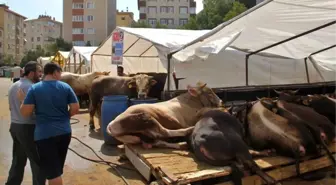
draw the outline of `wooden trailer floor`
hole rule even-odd
[[[141,146],[135,145],[126,145],[125,150],[126,156],[144,177],[148,182],[152,181],[151,176],[155,177],[157,181],[168,185],[173,184],[187,184],[195,182],[199,182],[208,179],[213,179],[230,175],[230,167],[216,167],[208,165],[202,162],[197,161],[191,152],[178,150],[156,148],[144,150]],[[284,180],[296,176],[295,164],[293,159],[279,156],[273,156],[275,157],[270,157],[255,159],[256,163],[265,171],[270,175],[277,180]],[[300,164],[301,173],[310,172],[333,165],[328,157],[324,155],[325,156],[313,157],[307,157]],[[243,177],[243,185],[254,185],[261,184],[262,180],[256,175]],[[335,144],[332,144],[329,148],[335,158]],[[223,182],[219,184],[226,185],[231,184],[231,182]]]

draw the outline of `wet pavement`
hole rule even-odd
[[[68,151],[68,153],[64,170],[64,185],[112,185],[125,184],[117,174],[110,166],[94,163],[79,157],[71,151]],[[10,80],[5,78],[0,78],[0,147],[0,184],[5,184],[7,177],[9,168],[11,164],[12,156],[12,140],[9,133],[9,113],[7,93],[8,89],[11,84]],[[95,150],[104,160],[116,163],[119,163],[118,160],[120,152],[117,148],[103,145],[104,141],[100,132],[93,133],[89,133],[89,129],[88,124],[89,120],[89,116],[83,109],[81,114],[74,116],[81,121],[80,122],[72,125],[73,132],[73,136],[75,136]],[[99,160],[90,149],[87,148],[76,140],[72,139],[70,147],[80,154],[91,159]],[[141,176],[138,172],[129,171],[129,170],[120,169],[120,173],[126,178],[130,185],[145,184]],[[284,183],[284,185],[320,185],[335,184],[335,179],[330,178],[326,178],[323,180],[312,182],[307,182],[296,179],[290,180]],[[31,172],[29,162],[27,162],[24,179],[22,185],[32,185],[31,176]]]

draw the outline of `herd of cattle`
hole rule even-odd
[[[107,132],[116,139],[125,144],[142,144],[144,148],[161,147],[180,149],[190,149],[198,159],[213,165],[229,165],[233,168],[232,175],[234,183],[240,184],[242,176],[236,164],[237,162],[242,164],[257,174],[268,184],[281,184],[261,170],[253,160],[252,156],[270,156],[274,151],[279,155],[288,156],[296,159],[296,171],[300,176],[300,160],[306,155],[318,155],[324,150],[335,166],[335,159],[327,147],[336,142],[335,125],[335,114],[336,102],[333,95],[314,95],[302,96],[296,95],[296,91],[275,91],[280,95],[276,98],[261,98],[253,102],[249,102],[244,105],[225,108],[221,99],[205,84],[200,82],[194,87],[188,85],[188,91],[170,100],[152,104],[143,104],[131,106],[107,125]],[[85,76],[81,75],[65,74],[64,81],[70,84],[78,94],[77,88],[90,93],[91,98],[90,113],[90,126],[93,130],[93,118],[103,96],[121,94],[130,94],[133,88],[140,98],[145,98],[151,86],[156,83],[152,77],[145,75],[138,75],[131,77],[111,77],[106,73],[92,73]],[[178,143],[169,142],[169,138],[182,137],[186,140],[185,146]],[[77,83],[76,87],[73,83]]]

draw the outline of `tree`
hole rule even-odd
[[[9,54],[4,54],[3,59],[4,66],[5,65],[9,65],[10,66],[14,64],[14,60],[15,60],[13,55]]]
[[[137,22],[133,22],[131,26],[131,27],[136,28],[153,28],[153,27],[145,21],[140,21],[140,20]],[[169,28],[165,25],[163,25],[158,22],[157,22],[156,26],[154,28]]]
[[[51,56],[46,54],[50,54],[51,53],[46,53],[43,48],[40,47],[42,46],[37,46],[35,50],[29,50],[22,59],[20,65],[22,67],[24,67],[26,63],[28,63],[30,61],[37,61],[37,60],[40,56],[44,57],[47,56]]]
[[[225,16],[223,20],[226,21],[227,21],[242,13],[247,10],[247,9],[244,4],[243,4],[239,2],[235,1],[233,4],[232,8],[231,9]]]
[[[89,42],[88,40],[85,46],[91,46],[90,40]]]
[[[188,23],[178,28],[179,29],[184,29],[193,30],[197,30],[199,29],[199,25],[197,23],[196,17],[191,17],[188,22]]]
[[[54,43],[47,46],[47,51],[50,52],[51,55],[55,55],[58,51],[69,51],[71,50],[73,46],[72,47],[72,43],[68,42],[67,42],[62,38],[57,38],[55,42]]]

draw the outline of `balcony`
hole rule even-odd
[[[139,11],[140,7],[146,7],[146,1],[142,0],[138,0],[138,9]]]
[[[140,13],[140,14],[139,18],[142,19],[147,19],[147,14],[145,13]]]

